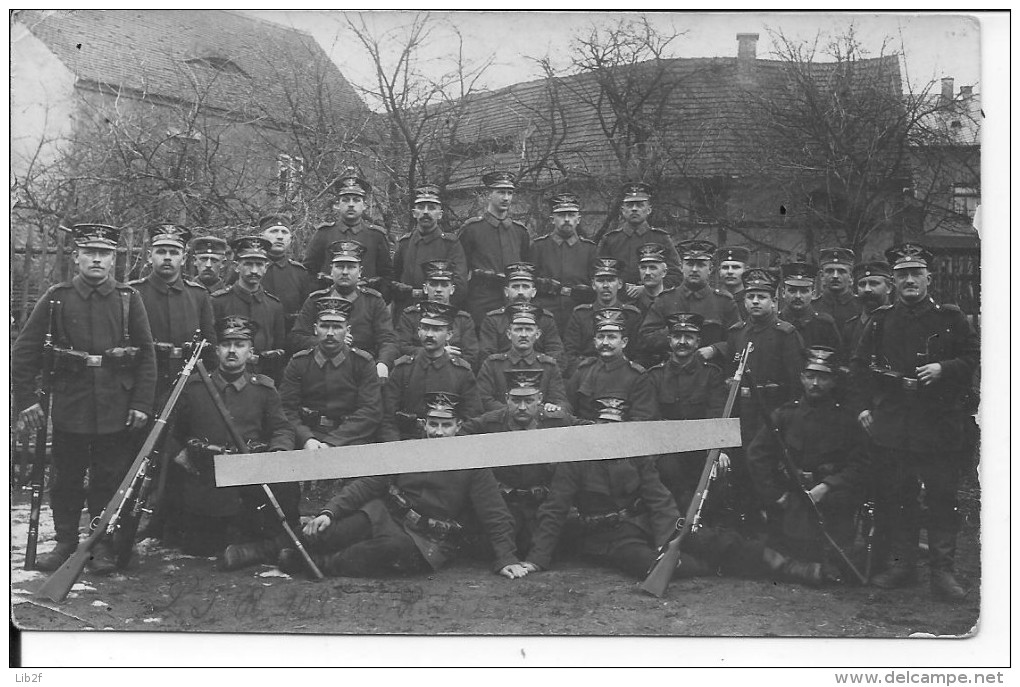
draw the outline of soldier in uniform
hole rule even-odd
[[[889,304],[893,295],[892,288],[892,269],[887,261],[871,261],[855,265],[853,269],[853,278],[856,285],[858,299],[862,306],[861,312],[842,323],[842,339],[850,356],[854,353],[862,335],[875,311],[879,308]]]
[[[509,324],[509,305],[516,303],[531,303],[536,294],[534,271],[534,266],[529,263],[514,263],[506,267],[506,284],[503,290],[505,305],[487,312],[480,326],[479,342],[480,348],[479,364],[492,354],[507,351],[510,347],[510,341],[506,335]],[[562,371],[566,365],[563,343],[553,315],[549,310],[541,309],[538,314],[538,323],[542,333],[535,349],[554,358]]]
[[[98,517],[116,491],[132,461],[136,444],[131,431],[143,428],[153,412],[156,370],[151,334],[142,298],[133,288],[114,279],[115,258],[120,229],[96,224],[78,224],[73,227],[77,273],[71,280],[54,285],[42,295],[13,346],[11,356],[11,384],[20,427],[35,433],[44,420],[43,410],[35,399],[35,380],[41,369],[44,341],[50,319],[50,300],[55,302],[53,338],[57,363],[52,386],[52,472],[49,487],[56,541],[54,549],[37,557],[36,570],[55,571],[77,548],[82,507],[87,502],[90,517]],[[102,540],[93,548],[90,568],[99,575],[115,570],[111,548]]]
[[[706,361],[696,354],[700,344],[700,333],[704,318],[696,313],[673,313],[668,320],[671,355],[668,360],[647,370],[654,386],[662,419],[675,420],[721,418],[728,392],[723,372],[717,365]],[[680,509],[685,511],[692,498],[705,461],[705,451],[661,455],[656,463],[661,480],[673,495]],[[720,453],[720,469],[723,474],[729,469],[729,459],[726,453]]]
[[[667,272],[664,282],[667,289],[681,283],[680,260],[679,255],[668,232],[662,229],[651,227],[646,220],[652,212],[650,187],[642,182],[625,184],[622,190],[622,214],[624,221],[620,226],[607,232],[598,242],[597,255],[605,257],[613,257],[622,261],[626,266],[623,276],[625,293],[628,299],[637,299],[642,287],[634,257],[639,247],[647,243],[654,242],[663,246],[667,263]]]
[[[717,247],[709,241],[688,241],[681,245],[683,283],[660,294],[651,305],[640,328],[642,343],[646,351],[668,355],[669,348],[666,316],[676,312],[694,312],[703,316],[704,322],[702,329],[702,348],[698,353],[707,359],[711,358],[728,329],[741,320],[735,303],[729,292],[710,287],[708,282],[712,259]]]
[[[512,580],[527,574],[514,554],[512,521],[490,469],[475,469],[365,477],[348,483],[302,530],[310,554],[324,574],[334,576],[363,577],[436,571],[457,555],[462,544],[466,517],[481,523],[494,556],[493,571]],[[426,438],[456,437],[462,422],[456,393],[428,392],[424,400],[422,417]],[[293,574],[301,572],[305,564],[295,549],[286,549],[280,553],[279,564],[283,571]]]
[[[438,391],[449,391],[458,395],[462,400],[463,415],[474,418],[483,412],[475,378],[469,364],[460,357],[450,355],[446,350],[456,310],[450,305],[422,300],[419,304],[421,311],[418,330],[422,348],[420,352],[398,358],[383,389],[383,412],[380,441],[392,441],[420,437],[421,429],[417,420],[423,416],[425,394]]]
[[[213,456],[238,449],[205,383],[197,377],[189,380],[176,409],[173,435],[181,449],[172,460],[182,473],[181,486],[182,508],[175,530],[182,550],[191,555],[204,556],[219,555],[220,569],[232,570],[257,562],[272,562],[287,540],[275,510],[267,505],[268,500],[261,486],[215,487]],[[284,414],[279,395],[271,378],[245,369],[254,351],[253,343],[258,324],[242,316],[232,315],[216,321],[218,367],[209,375],[238,431],[246,442],[245,452],[294,450],[294,431]],[[272,489],[291,526],[298,526],[298,486],[294,483],[272,484]]]
[[[443,261],[449,274],[458,302],[462,301],[467,281],[467,269],[464,251],[456,235],[441,231],[439,224],[443,216],[442,204],[437,186],[425,185],[415,189],[415,195],[412,211],[415,223],[411,230],[397,241],[394,263],[394,275],[399,282],[421,291],[427,278],[426,266],[433,261]],[[394,301],[393,312],[398,315],[412,304],[413,292],[398,294]]]
[[[819,250],[819,263],[822,275],[822,293],[813,299],[812,303],[816,311],[830,315],[835,322],[844,322],[852,316],[860,314],[862,306],[854,294],[851,271],[855,261],[855,252],[845,248],[838,247]]]
[[[548,413],[554,413],[567,407],[562,376],[555,360],[550,356],[537,352],[534,347],[542,333],[538,323],[538,308],[528,303],[514,303],[507,307],[511,312],[506,335],[512,345],[507,352],[491,354],[482,364],[477,376],[478,387],[483,409],[489,411],[505,408],[507,388],[506,371],[510,369],[537,369],[541,374],[540,390],[545,400],[544,410]]]
[[[390,314],[382,297],[376,290],[359,285],[365,249],[359,242],[346,240],[336,242],[330,246],[333,286],[311,293],[302,306],[288,340],[288,346],[291,351],[305,350],[317,346],[317,338],[314,333],[314,324],[317,316],[316,301],[323,296],[338,296],[353,303],[349,319],[349,343],[371,354],[377,362],[376,367],[380,377],[385,379],[399,354]]]
[[[193,240],[191,246],[196,271],[195,279],[211,293],[227,288],[227,284],[222,277],[227,264],[228,243],[223,239],[215,236],[203,236]]]
[[[536,276],[539,282],[539,293],[535,300],[536,304],[551,311],[554,315],[558,329],[563,332],[573,309],[582,298],[587,299],[590,268],[596,253],[596,244],[591,240],[579,235],[580,209],[579,199],[572,193],[563,193],[550,198],[553,231],[547,235],[535,239],[531,245],[531,258],[536,267]]]
[[[290,333],[300,308],[314,287],[313,277],[301,263],[289,258],[289,251],[292,241],[291,223],[289,218],[281,214],[270,214],[259,219],[259,228],[261,236],[271,242],[268,252],[269,261],[262,285],[265,291],[277,297],[283,306],[285,315],[285,332]]]
[[[642,317],[640,310],[634,305],[620,303],[619,292],[623,283],[620,275],[623,270],[622,262],[614,258],[596,258],[591,269],[593,275],[591,283],[596,295],[595,303],[578,305],[573,310],[564,335],[564,344],[567,360],[564,376],[568,378],[573,374],[582,359],[595,356],[594,332],[594,315],[596,311],[606,308],[617,308],[623,310],[626,324],[625,333],[629,342],[625,352],[630,359],[637,361],[641,353],[638,332]]]
[[[741,321],[747,321],[747,313],[743,290],[743,281],[742,276],[748,265],[750,257],[750,252],[746,247],[732,246],[718,248],[715,255],[715,260],[718,270],[718,276],[724,290],[729,292],[737,306]]]
[[[627,359],[624,352],[628,342],[626,334],[626,316],[623,310],[618,308],[606,308],[594,312],[596,357],[583,359],[579,364],[577,370],[566,384],[567,400],[576,415],[581,418],[593,420],[597,417],[599,410],[596,400],[605,397],[622,398],[628,402],[630,418],[637,421],[660,419],[659,410],[652,381],[641,366]]]
[[[509,214],[515,188],[515,175],[510,172],[492,172],[482,175],[482,182],[488,191],[488,202],[486,212],[481,216],[470,219],[461,227],[459,237],[466,257],[470,283],[466,296],[466,308],[480,328],[485,314],[503,304],[504,273],[508,265],[528,260],[530,255],[530,238],[525,225],[510,218]]]
[[[219,320],[231,315],[238,315],[257,323],[254,341],[254,347],[258,356],[257,369],[267,375],[272,376],[281,370],[285,352],[285,313],[280,300],[275,296],[266,292],[262,285],[269,261],[268,253],[271,243],[258,235],[237,238],[231,243],[238,269],[238,279],[232,286],[212,293],[212,304],[214,317]]]
[[[340,219],[318,225],[314,234],[306,246],[303,264],[313,278],[329,266],[333,244],[339,241],[356,241],[364,247],[364,255],[362,261],[362,278],[367,280],[379,277],[388,280],[393,279],[393,272],[389,240],[385,229],[365,219],[366,199],[371,191],[371,184],[359,177],[355,168],[347,168],[342,176],[331,184],[329,190],[333,199],[331,209]]]
[[[927,527],[932,594],[955,601],[966,594],[954,575],[956,538],[960,523],[956,500],[961,476],[972,448],[969,430],[970,416],[976,409],[976,399],[971,392],[972,379],[978,367],[980,351],[978,338],[958,306],[936,304],[928,293],[932,255],[923,245],[907,243],[889,249],[885,254],[893,270],[897,294],[895,304],[876,309],[852,360],[856,378],[853,406],[872,443],[872,458],[879,473],[876,512],[882,514],[892,547],[888,569],[873,578],[872,583],[885,589],[915,584],[920,518],[919,492],[923,481],[928,514]]]
[[[316,301],[317,314],[315,332],[318,342],[315,348],[300,351],[293,356],[285,371],[280,393],[285,414],[296,431],[297,445],[305,449],[312,449],[370,443],[374,440],[382,413],[381,385],[372,356],[361,349],[346,344],[352,303],[339,297],[323,296]]]
[[[747,459],[756,489],[765,504],[775,504],[781,512],[781,538],[771,545],[800,559],[836,564],[812,514],[801,497],[791,495],[791,479],[797,480],[817,504],[824,517],[828,531],[843,549],[853,543],[853,517],[863,500],[864,489],[869,471],[865,435],[852,411],[837,401],[836,390],[841,372],[836,351],[830,347],[814,346],[807,349],[807,361],[801,374],[802,397],[784,404],[774,411],[771,418],[798,469],[797,474],[789,474],[778,439],[766,426],[762,428],[749,446]]]
[[[643,319],[654,301],[665,289],[664,279],[667,273],[667,266],[665,248],[661,244],[649,243],[640,246],[637,251],[637,259],[642,289],[633,300],[633,304],[640,310]]]
[[[783,300],[785,304],[779,315],[780,319],[793,324],[800,334],[806,348],[810,348],[817,345],[831,348],[837,351],[842,351],[842,341],[836,323],[829,314],[816,312],[810,299],[817,270],[814,266],[803,262],[793,262],[782,265],[781,270],[783,281]]]
[[[458,310],[454,319],[452,333],[447,346],[447,351],[452,355],[461,357],[475,368],[479,363],[479,347],[475,324],[470,315],[466,311]],[[450,304],[457,289],[454,283],[454,274],[448,262],[443,260],[433,260],[422,265],[421,269],[425,276],[424,287],[424,296],[426,300]],[[396,332],[400,355],[410,355],[421,350],[418,328],[420,313],[419,305],[415,304],[405,307],[400,314]]]

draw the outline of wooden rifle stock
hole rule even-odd
[[[166,427],[167,420],[172,412],[195,365],[200,363],[201,351],[207,343],[203,340],[199,344],[178,378],[172,391],[135,459],[119,486],[115,494],[103,511],[93,522],[91,535],[80,544],[72,555],[41,586],[36,595],[58,602],[63,601],[80,575],[91,556],[91,551],[109,532],[114,531],[127,503],[137,496],[137,492],[151,456]]]
[[[663,596],[681,559],[680,548],[685,538],[699,525],[701,510],[706,499],[710,483],[716,472],[716,466],[721,450],[717,448],[709,451],[694,495],[682,521],[677,523],[677,532],[663,547],[640,587],[641,590],[657,597]],[[722,417],[727,419],[731,416],[749,355],[753,348],[753,344],[749,342],[741,354],[739,362],[724,408]]]
[[[51,404],[52,379],[54,363],[54,332],[56,316],[55,311],[58,301],[48,300],[48,327],[43,344],[43,353],[40,383],[39,403],[43,413],[42,423],[35,435],[35,453],[30,476],[31,495],[29,524],[24,566],[24,570],[34,570],[36,562],[39,525],[45,480],[46,450]]]

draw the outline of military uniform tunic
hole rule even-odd
[[[487,312],[481,324],[479,336],[480,353],[479,364],[492,354],[508,351],[511,347],[511,343],[506,334],[509,324],[509,317],[505,306]],[[543,309],[538,314],[537,323],[542,333],[535,344],[536,350],[554,358],[562,371],[566,365],[564,346],[554,318],[550,311]]]
[[[480,364],[479,357],[479,345],[475,325],[469,314],[464,311],[458,311],[453,322],[452,331],[448,344],[460,348],[461,356],[474,368]],[[410,355],[423,350],[417,333],[421,315],[416,305],[406,306],[401,314],[396,331],[399,351],[400,355]]]
[[[303,264],[313,278],[321,272],[329,273],[331,256],[327,254],[331,243],[342,240],[358,241],[366,248],[362,260],[362,278],[367,279],[375,277],[393,279],[393,271],[390,247],[386,230],[361,218],[352,227],[341,221],[330,222],[319,225],[306,247]]]
[[[811,304],[818,313],[825,313],[831,316],[835,322],[844,322],[852,316],[860,314],[863,308],[859,299],[850,291],[838,296],[833,295],[830,291],[826,290],[823,294],[813,298]]]
[[[594,313],[603,307],[596,303],[578,305],[573,310],[563,337],[567,365],[564,375],[567,379],[573,374],[582,359],[596,356],[594,337]],[[605,307],[616,307],[624,310],[625,326],[624,336],[628,337],[628,343],[624,350],[628,358],[636,361],[641,355],[641,340],[639,334],[639,329],[642,319],[641,311],[635,305],[625,304]]]
[[[469,272],[476,269],[488,270],[504,274],[506,265],[530,260],[530,238],[525,225],[509,218],[500,220],[487,211],[483,216],[470,219],[460,229],[459,238],[464,251]],[[477,325],[481,326],[484,315],[492,309],[500,307],[504,300],[502,281],[471,276],[467,291],[466,308]]]
[[[629,405],[628,419],[634,421],[656,420],[661,418],[652,381],[642,367],[621,356],[605,362],[600,358],[591,358],[581,361],[576,372],[566,383],[567,398],[576,415],[581,418],[593,420],[597,418],[599,410],[595,400],[603,398],[612,397],[625,399]]]
[[[232,287],[212,293],[212,304],[214,316],[217,320],[232,315],[240,315],[256,322],[260,326],[254,337],[254,347],[257,352],[280,349],[284,349],[286,340],[284,310],[280,300],[275,296],[268,293],[261,287],[253,293],[244,290],[240,285],[235,283]]]
[[[555,404],[569,411],[569,405],[566,401],[563,379],[555,360],[550,356],[532,351],[529,355],[521,356],[517,350],[512,350],[491,355],[482,364],[477,376],[477,382],[483,408],[486,412],[506,408],[506,396],[508,389],[504,372],[509,369],[543,369],[539,390],[543,393],[543,402]]]
[[[327,359],[321,348],[317,347],[294,354],[285,371],[280,391],[284,411],[296,434],[297,444],[300,448],[311,438],[335,446],[371,443],[379,427],[382,413],[381,384],[371,355],[357,348],[348,348]],[[325,426],[316,418],[311,421],[301,409],[309,409],[332,423],[339,422],[339,427]]]
[[[654,228],[643,222],[637,229],[628,224],[624,224],[606,233],[598,244],[597,252],[599,256],[616,258],[624,262],[624,269],[621,277],[625,283],[641,284],[638,266],[638,247],[648,243],[656,243],[666,247],[666,255],[667,273],[663,282],[668,289],[682,282],[682,274],[680,270],[680,257],[669,233],[662,229]]]
[[[651,305],[640,328],[640,334],[646,351],[652,352],[669,353],[669,340],[667,326],[667,316],[680,312],[687,312],[701,314],[705,321],[701,334],[701,346],[713,345],[725,338],[726,331],[740,320],[738,311],[732,296],[728,292],[706,286],[693,292],[685,284],[675,288],[662,292]]]
[[[279,259],[269,261],[266,273],[262,282],[263,289],[279,299],[283,307],[285,315],[285,329],[288,334],[293,325],[299,310],[309,294],[314,288],[314,282],[313,277],[303,265],[296,261],[283,257]]]
[[[402,412],[420,418],[425,416],[424,394],[434,392],[457,393],[461,399],[460,411],[464,417],[475,417],[483,412],[475,378],[468,363],[459,357],[452,357],[444,352],[436,358],[430,358],[423,352],[397,359],[383,389],[383,400],[384,406],[380,438],[383,442],[417,437],[400,425],[395,413]]]
[[[535,267],[535,276],[542,278],[549,278],[557,280],[565,287],[572,287],[579,284],[589,285],[591,280],[591,268],[597,252],[597,245],[589,239],[575,235],[565,239],[554,231],[550,234],[535,239],[531,245],[531,260]],[[535,299],[535,304],[551,311],[561,332],[565,330],[572,311],[577,303],[572,296],[540,294]]]
[[[416,225],[410,232],[398,239],[394,259],[394,274],[397,281],[418,288],[423,286],[425,279],[422,264],[429,261],[438,260],[447,261],[453,274],[452,281],[455,287],[455,295],[463,295],[467,282],[467,266],[465,253],[456,235],[449,233],[444,233],[437,227],[427,234],[423,234]]]
[[[317,345],[314,329],[316,318],[316,303],[319,298],[326,296],[334,296],[343,298],[353,303],[348,322],[354,346],[370,353],[379,361],[392,368],[394,360],[399,356],[396,337],[391,318],[381,295],[375,290],[364,287],[358,287],[350,294],[342,295],[334,288],[325,289],[311,293],[300,310],[293,329],[288,337],[288,348],[292,351],[306,350]]]
[[[838,352],[843,352],[843,342],[835,322],[829,314],[815,312],[810,310],[799,316],[795,315],[789,307],[780,312],[780,319],[792,323],[800,334],[806,349],[819,345],[829,347]]]

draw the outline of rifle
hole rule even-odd
[[[135,459],[119,486],[117,491],[100,515],[90,523],[91,534],[85,541],[81,542],[70,558],[47,579],[36,594],[56,602],[64,600],[90,558],[92,549],[106,536],[112,536],[116,544],[127,538],[127,528],[121,529],[126,509],[132,508],[152,461],[152,454],[166,427],[167,421],[177,402],[191,373],[200,360],[202,350],[206,343],[202,340],[178,377],[173,389]]]
[[[709,451],[694,495],[684,517],[677,522],[676,532],[661,548],[640,589],[657,597],[662,597],[676,569],[681,563],[681,546],[685,538],[700,526],[701,511],[708,494],[709,484],[716,474],[720,449],[716,448]],[[731,416],[749,355],[753,349],[753,343],[749,342],[739,357],[738,364],[721,417],[727,418]]]
[[[35,454],[29,481],[31,492],[29,524],[24,569],[31,570],[35,569],[43,492],[45,482],[46,450],[51,404],[51,391],[54,362],[54,331],[56,318],[55,310],[60,301],[48,300],[48,327],[43,343],[43,354],[38,397],[43,416],[42,423],[36,433],[35,442]]]
[[[760,397],[752,378],[750,387],[756,405],[766,427],[779,446],[788,478],[793,485],[792,491],[800,495],[808,506],[820,531],[826,540],[847,567],[863,586],[867,584],[867,579],[857,568],[851,560],[830,534],[827,530],[823,516],[816,503],[805,488],[798,477],[801,471],[793,460],[783,439]]]
[[[236,448],[241,451],[247,450],[247,443],[236,426],[230,413],[203,364],[199,361],[197,368],[204,384],[225,425]],[[262,487],[270,503],[275,510],[280,523],[291,541],[302,556],[306,564],[317,580],[322,580],[324,576],[307,552],[300,540],[287,521],[284,513],[271,489],[267,484],[263,482]]]

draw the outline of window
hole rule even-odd
[[[292,200],[299,194],[304,166],[303,158],[284,154],[279,154],[277,160],[277,194],[282,198]]]
[[[201,181],[201,150],[202,136],[197,133],[182,132],[172,129],[167,132],[170,148],[168,178],[174,181],[176,189],[183,189]]]
[[[952,188],[952,208],[954,212],[972,218],[975,216],[976,210],[980,202],[980,194],[978,189],[970,186],[954,185]]]

